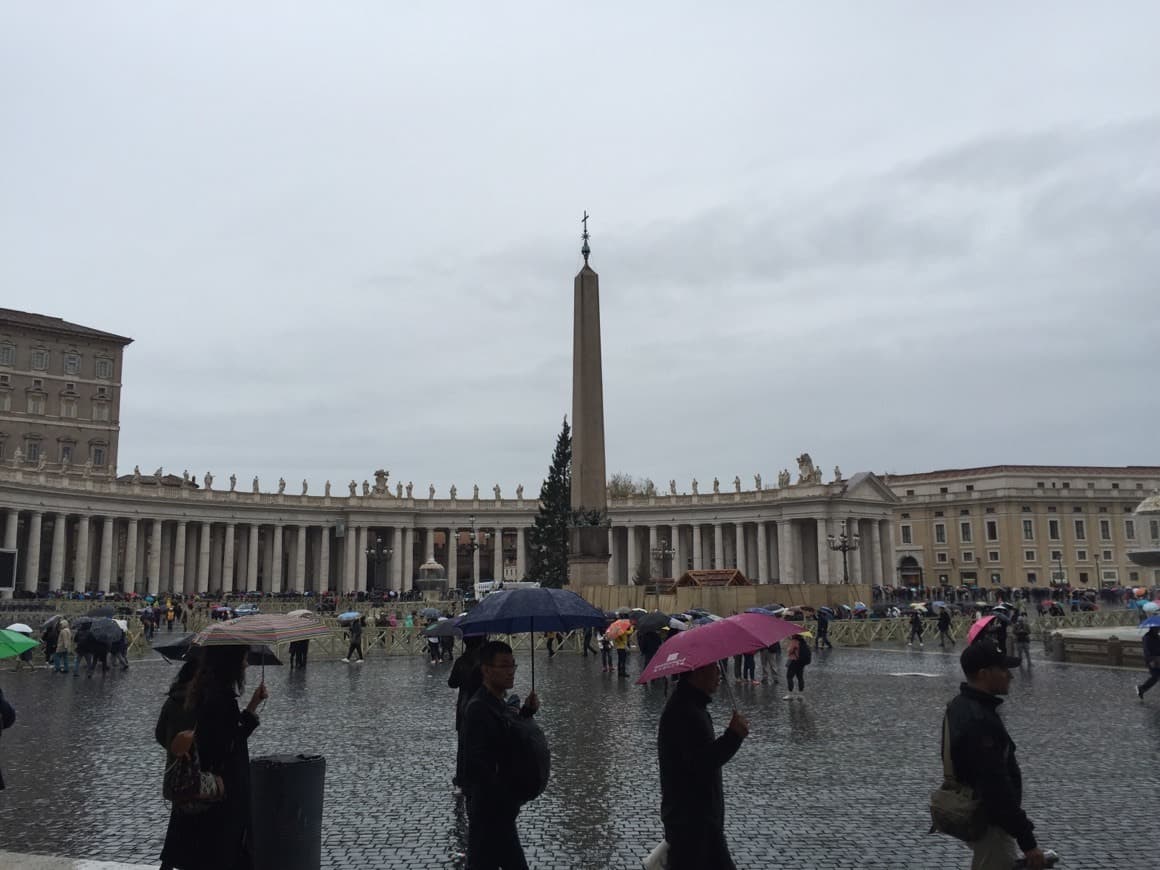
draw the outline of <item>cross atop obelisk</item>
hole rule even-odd
[[[592,518],[603,517],[607,509],[599,298],[599,277],[588,264],[590,254],[588,222],[590,216],[584,211],[581,253],[585,262],[574,280],[574,310],[571,508],[580,513],[579,524],[572,529],[569,559],[569,583],[573,585],[605,585],[608,581],[609,548],[607,526],[586,524]]]

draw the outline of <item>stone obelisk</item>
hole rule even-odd
[[[607,506],[599,295],[599,277],[588,263],[590,252],[587,224],[588,216],[585,212],[582,250],[584,264],[574,280],[574,311],[571,504],[573,511],[585,512],[589,517],[605,517]],[[577,586],[607,584],[609,558],[607,526],[586,524],[592,520],[581,517],[572,531],[569,559],[569,584]]]

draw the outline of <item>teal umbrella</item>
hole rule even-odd
[[[13,658],[39,646],[39,642],[21,633],[5,629],[0,631],[0,659]]]

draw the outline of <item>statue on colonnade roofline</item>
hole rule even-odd
[[[401,482],[397,482],[396,489],[396,497],[402,500],[403,494],[403,486]]]
[[[214,479],[211,472],[207,471],[204,476],[204,485],[206,490],[212,489]]]
[[[388,485],[389,471],[384,469],[379,469],[374,472],[374,493],[377,495],[389,495]]]
[[[713,494],[720,494],[720,482],[718,478],[714,476],[713,485]]]
[[[691,486],[693,495],[699,495],[698,483],[697,479],[693,478]]]
[[[280,477],[279,479],[277,491],[279,495],[284,494],[286,483],[284,478]]]
[[[677,490],[676,483],[675,479],[670,479],[669,484],[669,495],[673,496],[677,495]]]
[[[762,490],[762,477],[759,473],[754,475],[755,488],[758,492]]]
[[[814,470],[812,479],[814,484],[819,484],[823,483],[823,471],[819,464]]]
[[[797,483],[801,484],[803,483],[807,484],[813,482],[815,467],[813,461],[808,453],[802,453],[796,460],[798,467],[799,475]]]
[[[841,466],[835,465],[834,470],[834,482],[839,482],[843,480],[842,475],[840,467]]]
[[[141,474],[140,470],[139,465],[135,465],[133,470],[132,481],[134,483],[140,483],[141,479]]]
[[[308,490],[308,483],[306,479],[303,479],[302,484],[302,490],[301,495],[306,497]]]
[[[741,481],[739,476],[735,476],[734,483],[735,492],[740,493],[741,491]]]
[[[349,484],[349,493],[350,497],[356,497],[357,493],[357,484],[356,480],[352,479]]]
[[[163,471],[163,467],[158,467],[154,472],[153,476],[159,485],[164,475]]]
[[[788,469],[783,469],[778,475],[778,484],[779,488],[785,488],[790,486],[791,482],[791,475]]]
[[[501,499],[501,489],[497,482],[497,484],[493,486],[493,491],[495,500],[498,501]]]
[[[325,483],[324,490],[324,495],[329,498],[331,495],[331,482],[328,478]]]
[[[260,491],[259,484],[259,480],[258,476],[254,476],[252,483],[252,492],[257,495]]]
[[[187,468],[183,472],[183,485],[188,485],[190,482],[190,476]]]
[[[523,500],[524,496],[524,488],[522,484],[521,484],[516,487],[516,495],[518,500]]]
[[[229,478],[230,482],[230,491],[232,492],[236,491],[237,478],[235,474],[232,473]]]
[[[365,478],[362,484],[362,495],[365,497],[370,495],[371,490],[369,482]]]
[[[429,500],[434,500],[436,496],[436,491],[433,483],[429,485]]]
[[[457,487],[453,484],[452,484],[449,491],[451,500],[455,500],[457,496]]]
[[[407,499],[413,499],[413,482],[409,481],[405,488],[406,494]]]
[[[479,496],[479,487],[477,483],[473,487],[473,498],[478,500]]]

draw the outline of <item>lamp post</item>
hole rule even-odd
[[[365,552],[368,559],[372,561],[374,568],[372,575],[372,588],[377,590],[379,579],[379,568],[390,560],[393,552],[393,548],[385,546],[381,536],[376,536],[374,544],[366,548]]]
[[[651,553],[654,559],[658,560],[660,564],[661,573],[666,577],[670,576],[665,567],[666,560],[671,560],[675,555],[675,551],[667,540],[661,540],[656,547],[651,549]],[[659,583],[654,583],[654,592],[659,594]]]
[[[1094,552],[1093,556],[1095,564],[1095,590],[1097,597],[1102,589],[1102,581],[1100,555]]]
[[[475,515],[469,515],[469,526],[468,539],[467,543],[463,545],[462,549],[467,556],[473,556],[481,547],[481,537],[487,539],[487,532],[481,536],[476,529],[476,519]],[[460,548],[458,542],[458,534],[456,534],[456,542],[457,552]],[[475,576],[473,559],[472,582],[474,582]]]
[[[843,563],[843,583],[849,585],[848,564],[848,553],[859,549],[860,536],[856,533],[849,536],[843,531],[836,537],[831,534],[827,536],[827,542],[830,549],[842,553]]]

